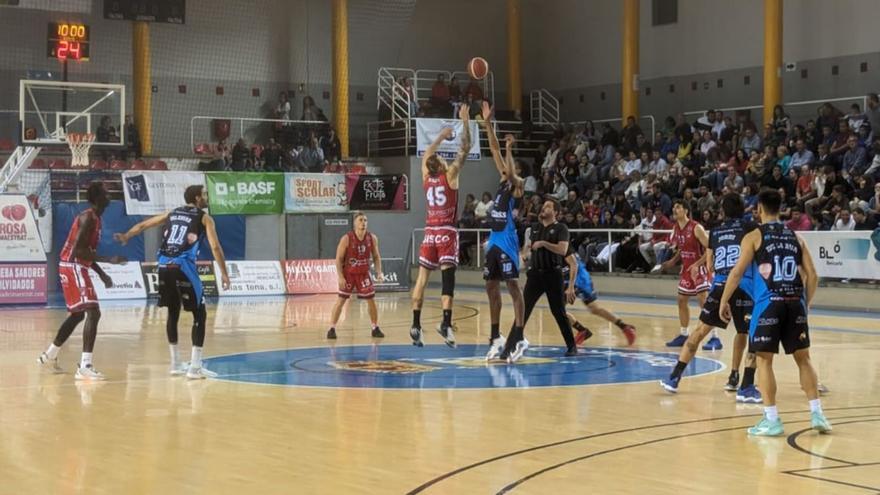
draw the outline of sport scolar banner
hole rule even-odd
[[[826,232],[822,231],[798,232],[805,242],[813,260],[819,277],[866,279],[880,280],[880,229],[873,231]]]
[[[449,127],[453,129],[452,137],[440,144],[437,153],[445,159],[450,160],[456,157],[460,149],[464,126],[462,120],[454,120],[427,118],[416,118],[417,150],[418,156],[423,156],[427,149],[445,127]],[[469,124],[471,144],[466,160],[481,160],[481,154],[478,122],[471,120]]]
[[[185,204],[184,194],[185,189],[192,185],[205,185],[205,174],[201,172],[170,172],[148,171],[129,171],[123,173],[123,187],[126,210],[127,215],[154,215],[163,213]]]
[[[31,212],[30,204],[26,196],[22,195],[2,194],[0,198],[0,262],[46,262],[46,257],[40,234],[34,216]]]
[[[0,264],[0,304],[16,304],[45,303],[47,299],[47,263],[17,263],[15,264]]]
[[[407,210],[406,196],[407,192],[407,181],[405,175],[369,175],[347,174],[346,179],[346,184],[349,206],[352,210]]]
[[[331,213],[348,211],[348,198],[346,190],[346,176],[341,174],[286,173],[284,177],[285,185],[285,211],[291,213]]]
[[[281,214],[284,210],[284,175],[279,173],[241,172],[232,173],[219,172],[206,174],[207,188],[209,192],[209,210],[212,215],[237,214]]]

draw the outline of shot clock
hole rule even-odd
[[[88,25],[77,23],[58,22],[48,23],[48,57],[52,58],[56,58],[61,61],[69,60],[84,61],[89,60],[90,50],[90,29]]]

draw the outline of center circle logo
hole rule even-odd
[[[525,356],[513,365],[500,361],[485,361],[486,346],[461,345],[453,350],[444,345],[431,345],[417,349],[409,345],[359,345],[329,347],[288,349],[232,354],[205,359],[206,366],[224,380],[240,382],[305,387],[377,388],[396,389],[467,389],[553,387],[642,382],[665,378],[677,361],[677,354],[613,348],[585,348],[575,357],[563,357],[564,349],[560,347],[530,347]],[[715,359],[695,357],[685,372],[685,376],[708,374],[723,369],[724,365]]]

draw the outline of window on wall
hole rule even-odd
[[[678,0],[652,0],[652,25],[657,26],[677,23],[678,4]]]

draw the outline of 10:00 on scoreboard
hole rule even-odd
[[[90,50],[90,29],[88,25],[73,23],[61,23],[53,22],[48,24],[48,41],[47,56],[51,58],[56,58],[60,60],[73,60],[84,61],[89,60]]]

